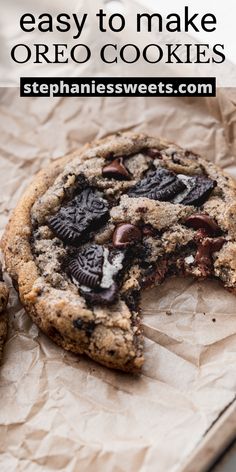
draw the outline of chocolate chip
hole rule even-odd
[[[179,155],[177,155],[179,154],[174,152],[172,156],[171,155],[172,161],[176,164],[186,166],[186,164],[182,162],[182,161]]]
[[[198,266],[199,266],[203,273],[203,275],[207,275],[211,272],[212,264],[212,257],[213,253],[220,250],[225,242],[226,242],[225,238],[221,237],[217,238],[206,238],[202,240],[198,243],[198,248],[196,253],[195,260]]]
[[[157,230],[153,230],[155,229],[149,224],[143,226],[142,231],[143,236],[154,236],[156,234]]]
[[[101,289],[89,291],[89,292],[85,291],[81,291],[87,302],[93,305],[110,305],[116,302],[118,297],[118,287],[116,283],[113,283],[109,288],[105,289]]]
[[[114,356],[116,353],[116,351],[114,350],[108,350],[108,354],[112,356]]]
[[[131,176],[131,175],[125,166],[123,161],[123,157],[119,157],[114,160],[108,164],[104,167],[103,168],[102,173],[103,177],[112,178],[113,178],[117,180],[130,180]]]
[[[146,150],[146,154],[150,157],[153,158],[153,159],[162,157],[161,154],[161,153],[158,149],[154,148],[149,148]]]
[[[104,259],[103,250],[102,246],[96,245],[94,244],[81,249],[74,259],[70,262],[69,267],[69,272],[71,276],[75,278],[78,283],[92,288],[99,287],[102,278],[103,272],[103,263]]]
[[[166,310],[166,314],[167,316],[171,316],[172,315],[172,311],[170,310]]]
[[[178,204],[179,203],[186,205],[190,205],[199,206],[203,204],[207,199],[216,185],[218,184],[214,181],[212,179],[200,176],[195,176],[188,179],[188,186],[189,184],[188,193],[184,192],[184,195],[182,199],[178,200]]]
[[[136,313],[139,309],[138,307],[140,299],[140,291],[136,289],[131,289],[122,294],[122,297],[131,311],[136,311]]]
[[[48,223],[49,226],[56,235],[67,244],[77,245],[86,232],[103,223],[107,218],[109,214],[107,201],[102,198],[96,192],[89,188],[87,188],[78,195],[66,206],[61,208],[53,217],[49,218]]]
[[[136,242],[141,240],[142,235],[140,230],[137,226],[130,224],[121,224],[116,227],[116,228],[113,234],[113,246],[116,248],[121,248],[119,249],[125,248],[135,243]]]
[[[199,229],[203,229],[207,235],[212,236],[218,235],[221,231],[217,223],[212,218],[205,214],[200,213],[198,214],[196,213],[187,218],[185,222],[185,225],[196,230]]]
[[[182,191],[186,188],[185,184],[173,173],[164,168],[160,168],[155,171],[150,173],[147,177],[143,179],[134,186],[129,192],[129,196],[134,197],[145,197],[156,200],[163,201],[169,201],[176,195]]]
[[[95,324],[94,321],[87,321],[83,320],[80,318],[79,318],[73,321],[73,323],[74,327],[80,330],[81,330],[85,331],[87,336],[89,337],[92,335],[95,328]]]
[[[150,265],[148,269],[145,272],[142,278],[141,283],[143,288],[151,287],[157,284],[160,284],[165,278],[168,268],[168,261],[165,259],[161,259],[157,266],[155,265]]]

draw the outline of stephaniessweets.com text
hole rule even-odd
[[[135,77],[117,78],[112,77],[96,78],[89,77],[67,78],[58,78],[52,77],[48,78],[36,77],[22,77],[20,80],[20,97],[32,96],[41,97],[53,97],[72,96],[76,97],[85,96],[92,96],[96,97],[101,96],[149,96],[147,97],[159,96],[168,97],[166,96],[203,97],[216,96],[216,78],[202,77],[181,77],[177,78],[165,77],[147,77],[139,78]]]

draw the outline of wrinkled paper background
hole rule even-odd
[[[85,358],[66,353],[43,335],[31,321],[17,301],[17,295],[12,288],[9,307],[9,338],[6,345],[3,365],[0,372],[0,468],[1,472],[22,471],[38,472],[59,470],[68,472],[87,471],[91,472],[156,471],[181,471],[181,466],[219,415],[236,396],[236,297],[227,292],[215,281],[197,282],[191,280],[171,279],[160,287],[145,292],[142,300],[146,362],[142,374],[139,378],[106,369]],[[217,98],[79,98],[20,98],[18,89],[0,89],[0,222],[2,231],[12,209],[35,172],[53,159],[75,149],[90,140],[107,136],[112,132],[134,130],[157,134],[199,153],[223,167],[236,177],[236,89],[218,90]]]

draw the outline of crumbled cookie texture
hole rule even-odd
[[[218,254],[215,257],[214,263],[215,275],[219,277],[224,282],[226,287],[234,288],[236,281],[236,247],[235,242],[226,243]]]
[[[140,371],[143,361],[143,339],[139,305],[140,293],[146,287],[159,284],[167,277],[176,275],[202,277],[211,276],[220,278],[226,288],[236,291],[236,194],[234,182],[213,164],[192,153],[158,138],[129,133],[116,135],[91,144],[55,162],[37,176],[17,206],[10,221],[2,242],[7,269],[18,287],[21,300],[31,317],[48,336],[64,348],[78,354],[86,354],[94,360],[106,366],[132,372]]]
[[[134,224],[149,224],[154,228],[161,230],[175,224],[180,220],[192,214],[193,210],[191,207],[186,207],[182,205],[176,205],[166,202],[160,202],[141,197],[139,198],[131,198],[127,195],[122,195],[119,205],[113,208],[110,213],[112,223],[119,223],[123,221],[128,221]]]
[[[179,224],[174,224],[171,230],[168,230],[163,233],[162,238],[162,243],[164,251],[166,254],[174,252],[175,250],[179,248],[180,250],[194,239],[194,231],[183,226]]]

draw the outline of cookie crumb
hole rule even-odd
[[[213,317],[212,322],[216,322],[216,319],[214,318]]]
[[[172,315],[172,311],[170,310],[166,310],[166,314],[167,316],[171,316]]]

